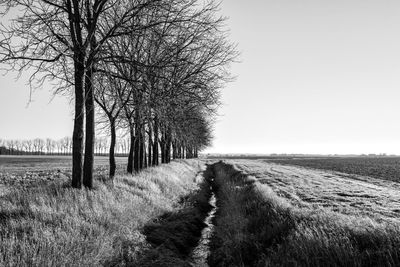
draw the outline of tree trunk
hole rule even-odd
[[[110,179],[113,179],[115,175],[116,169],[115,152],[116,136],[115,119],[110,119],[111,140],[110,144],[109,153],[109,175]]]
[[[159,165],[159,155],[158,138],[158,122],[157,118],[155,118],[154,123],[154,130],[153,147],[153,154],[152,165],[154,166]]]
[[[189,160],[190,159],[192,158],[191,151],[191,146],[187,146],[186,151],[186,156]]]
[[[130,146],[128,158],[127,171],[128,173],[132,174],[133,172],[133,166],[134,154],[135,138],[133,125],[130,125]]]
[[[163,134],[162,133],[161,142],[160,140],[161,156],[161,163],[166,163],[166,146]]]
[[[85,101],[86,117],[86,123],[85,146],[84,164],[83,173],[83,185],[91,190],[93,187],[93,176],[94,154],[95,132],[95,117],[94,96],[92,79],[93,75],[92,66],[86,71],[85,82],[85,91],[86,97]]]
[[[176,155],[178,159],[179,159],[183,158],[181,156],[181,145],[179,141],[176,141],[176,151],[177,155]]]
[[[78,51],[75,56],[74,61],[75,75],[74,79],[75,85],[75,107],[73,137],[72,165],[72,187],[77,188],[81,188],[82,184],[82,170],[83,142],[84,130],[83,132],[84,120],[84,90],[83,86],[84,68],[84,55]]]
[[[172,140],[171,131],[168,127],[166,134],[166,147],[165,151],[166,153],[165,157],[166,163],[170,163],[171,159],[171,142]]]
[[[151,126],[149,127],[148,138],[148,144],[147,151],[148,149],[147,155],[148,153],[147,157],[148,167],[151,167],[152,165],[152,148],[153,144],[152,139],[152,135]]]
[[[177,146],[177,142],[174,140],[172,143],[172,151],[173,159],[177,159],[178,157]]]
[[[135,172],[139,172],[140,168],[140,159],[141,143],[140,145],[141,139],[141,132],[139,126],[138,111],[136,111],[135,128],[136,137],[135,140],[134,153],[133,157],[134,167]]]
[[[145,147],[144,136],[142,130],[140,130],[140,146],[139,163],[139,168],[141,171],[144,167],[145,155]]]
[[[140,134],[138,134],[135,139],[134,152],[133,159],[134,165],[133,163],[135,172],[139,172],[140,168],[140,164],[139,162],[140,158],[139,153],[140,155]]]
[[[165,157],[165,161],[166,163],[170,163],[171,157],[171,144],[170,140],[167,140],[166,144],[165,153],[166,153]]]

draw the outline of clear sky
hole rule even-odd
[[[227,153],[379,153],[400,154],[400,0],[222,0],[221,13],[229,17],[227,25],[231,30],[231,39],[238,43],[242,62],[233,66],[232,71],[237,77],[236,81],[227,85],[223,92],[223,103],[215,130],[215,139],[213,145],[207,152]],[[26,108],[30,93],[23,78],[15,82],[15,75],[0,77],[0,138],[63,137],[72,133],[72,108],[68,100],[58,97],[51,102],[51,95],[48,88],[36,91],[33,96],[34,101]]]

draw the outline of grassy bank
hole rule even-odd
[[[69,189],[69,181],[62,180],[40,188],[19,189],[2,196],[0,200],[0,266],[91,266],[123,264],[127,262],[133,264],[149,246],[143,233],[143,227],[155,218],[166,213],[181,209],[184,203],[179,204],[179,200],[197,188],[196,177],[200,167],[198,161],[180,161],[146,170],[135,176],[120,176],[115,179],[114,186],[108,185],[98,182],[95,189],[91,191]]]
[[[353,216],[344,214],[327,209],[316,209],[312,206],[295,206],[276,194],[268,185],[260,183],[256,178],[246,175],[234,166],[222,163],[214,164],[215,180],[219,208],[215,223],[215,230],[212,242],[212,253],[209,258],[210,266],[400,266],[400,225],[393,221],[378,221],[366,216]]]

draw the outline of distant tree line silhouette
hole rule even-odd
[[[70,94],[74,100],[74,127],[72,137],[72,187],[93,187],[93,164],[96,147],[95,138],[95,124],[103,125],[109,132],[109,148],[110,178],[114,177],[116,168],[115,157],[118,131],[126,132],[129,136],[127,172],[132,173],[147,167],[169,162],[173,158],[197,158],[199,151],[210,145],[212,122],[219,104],[220,90],[231,78],[229,66],[237,56],[236,46],[230,42],[224,24],[226,19],[218,15],[219,5],[213,0],[66,0],[42,1],[19,0],[0,0],[0,10],[5,17],[13,17],[0,28],[0,61],[8,68],[22,73],[29,69],[34,72],[29,80],[32,87],[41,87],[46,80],[55,86],[55,93]]]
[[[0,139],[0,155],[72,155],[72,139],[69,137],[66,137],[56,140],[48,138],[44,139],[38,138],[26,140],[6,140]],[[96,138],[95,143],[95,148],[94,152],[96,156],[108,156],[110,140],[104,137],[105,138]],[[129,140],[126,138],[120,138],[117,142],[115,148],[115,154],[118,156],[127,156],[129,152]]]

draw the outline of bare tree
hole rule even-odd
[[[45,140],[38,138],[38,144],[39,150],[39,154],[43,155],[44,153],[44,149],[45,151],[46,144]]]
[[[128,90],[128,84],[124,80],[118,79],[106,74],[101,77],[96,84],[95,100],[102,110],[108,122],[110,129],[110,134],[109,163],[109,175],[112,180],[116,172],[115,150],[117,140],[116,139],[117,121],[124,107],[127,103],[130,97],[132,91]]]
[[[18,155],[22,155],[24,151],[22,150],[24,150],[23,143],[21,140],[16,140],[15,143],[15,145],[17,152]]]
[[[147,16],[140,18],[134,22],[153,26],[119,38],[111,39],[107,42],[110,53],[105,62],[108,67],[104,72],[116,79],[126,81],[129,89],[132,93],[124,95],[121,99],[125,124],[131,136],[127,172],[138,171],[145,166],[158,164],[159,150],[159,144],[161,149],[161,163],[169,162],[171,157],[177,157],[179,146],[180,156],[188,155],[192,157],[198,154],[198,149],[202,148],[205,142],[203,136],[210,136],[206,127],[201,127],[194,132],[191,138],[185,137],[180,133],[190,125],[180,122],[188,118],[185,113],[200,113],[194,117],[202,121],[206,121],[205,117],[214,115],[219,104],[219,91],[224,83],[231,79],[226,67],[238,56],[234,45],[227,41],[226,34],[223,30],[224,19],[217,16],[218,5],[212,1],[206,2],[202,7],[197,0],[183,1],[178,0],[169,2],[163,9],[155,10]],[[117,102],[108,98],[111,104]],[[196,120],[190,120],[194,125]],[[199,139],[196,145],[195,137]],[[144,160],[147,152],[148,159]],[[111,90],[116,90],[114,85]]]
[[[57,140],[55,141],[56,143],[57,154],[60,155],[62,154],[63,148],[63,144],[62,139]]]
[[[10,68],[21,72],[32,67],[34,71],[30,79],[31,84],[36,80],[40,85],[46,80],[52,80],[57,79],[63,81],[62,88],[74,87],[75,105],[75,119],[73,137],[74,141],[73,172],[72,187],[81,188],[82,172],[84,105],[84,88],[83,79],[85,71],[84,63],[87,51],[88,43],[84,31],[82,10],[86,1],[72,0],[44,1],[16,0],[1,0],[0,4],[4,11],[3,14],[19,14],[7,25],[2,25],[1,31],[2,37],[0,54],[2,55],[1,61],[9,64]],[[73,74],[68,69],[74,69]]]
[[[8,64],[12,70],[24,71],[28,68],[33,68],[34,72],[30,79],[31,83],[36,80],[40,86],[45,80],[60,80],[64,84],[55,91],[73,87],[75,100],[75,115],[73,137],[73,152],[72,187],[80,188],[82,183],[89,188],[93,186],[94,120],[93,71],[96,58],[106,40],[114,36],[118,36],[130,28],[123,27],[126,21],[137,15],[140,10],[158,1],[154,0],[143,1],[139,0],[132,1],[116,0],[56,0],[52,1],[12,0],[0,0],[0,7],[3,15],[10,14],[19,14],[9,23],[1,27],[2,40],[0,44],[1,62]],[[83,170],[83,147],[85,104],[87,113],[86,126],[85,167]]]
[[[168,38],[169,42],[163,42],[162,50],[164,55],[171,55],[165,68],[159,69],[152,69],[147,78],[154,84],[159,85],[151,91],[156,92],[150,103],[156,103],[151,114],[155,114],[153,128],[156,132],[160,130],[161,161],[164,163],[169,162],[171,155],[171,146],[176,146],[183,141],[175,140],[177,136],[176,132],[187,128],[178,122],[187,119],[183,115],[194,110],[199,113],[198,118],[214,115],[219,104],[219,91],[225,82],[230,81],[231,77],[227,68],[237,56],[235,46],[228,41],[223,30],[224,19],[216,16],[218,6],[211,1],[202,8],[191,10],[191,19],[182,21],[179,28],[173,30],[172,37]],[[158,146],[154,145],[153,158],[156,157]],[[155,133],[153,142],[157,143],[159,133]],[[154,71],[158,74],[154,80]]]
[[[15,140],[7,140],[6,142],[6,146],[8,149],[8,153],[9,155],[13,155],[15,154],[15,150],[16,142]]]
[[[32,153],[33,151],[33,146],[34,148],[33,144],[33,140],[25,140],[24,143],[25,150],[29,153]]]
[[[55,149],[56,143],[55,141],[49,138],[47,138],[46,141],[46,153],[50,155],[53,155],[55,153]]]

